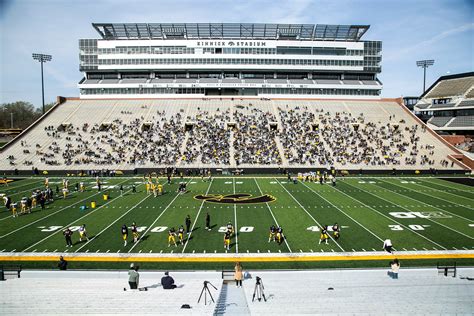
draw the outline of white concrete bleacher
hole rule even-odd
[[[171,290],[164,290],[160,283],[163,272],[145,272],[139,271],[140,275],[139,287],[147,287],[148,291],[129,290],[127,271],[23,271],[20,279],[9,279],[0,285],[0,315],[82,315],[87,314],[106,315],[166,315],[177,314],[212,315],[216,304],[210,304],[204,305],[204,296],[199,304],[197,302],[205,281],[209,281],[217,287],[217,291],[209,287],[216,301],[222,284],[220,272],[170,272],[178,288]],[[181,309],[182,304],[189,304],[192,309]]]
[[[428,92],[424,97],[425,98],[450,97],[448,96],[458,96],[466,94],[470,90],[471,90],[474,85],[474,77],[470,77],[460,78],[455,79],[443,80],[437,83],[435,87]]]
[[[398,279],[391,279],[387,274],[388,269],[295,270],[267,271],[249,271],[251,278],[243,280],[243,288],[237,288],[232,280],[223,287],[220,271],[208,271],[170,272],[179,288],[172,290],[163,290],[159,282],[164,273],[140,271],[140,287],[148,287],[148,291],[129,290],[127,271],[23,271],[21,279],[9,279],[0,284],[0,315],[52,314],[56,315],[87,314],[175,315],[179,313],[202,315],[222,314],[235,315],[337,315],[355,314],[392,315],[444,314],[469,315],[474,314],[474,279],[474,268],[458,268],[456,277],[439,275],[437,268],[410,269],[404,268],[402,260]],[[218,290],[209,287],[215,303],[197,303],[204,281],[210,281]],[[257,276],[261,278],[266,301],[258,301],[258,295],[252,302]],[[189,304],[192,309],[181,309],[182,304]],[[227,293],[220,293],[224,288]]]
[[[474,311],[474,282],[458,277],[463,276],[474,278],[474,269],[459,269],[457,278],[440,276],[436,269],[406,269],[402,266],[398,279],[392,279],[387,276],[388,269],[366,270],[289,271],[271,271],[251,272],[253,279],[244,281],[243,286],[251,315],[346,315],[365,314],[378,315],[459,314],[472,315]],[[252,302],[256,276],[261,277],[267,302],[256,300]]]
[[[42,121],[21,138],[25,145],[17,141],[2,152],[2,157],[12,155],[16,157],[15,166],[10,165],[8,159],[0,159],[0,169],[30,169],[31,165],[24,163],[29,162],[40,169],[81,169],[110,168],[131,169],[139,167],[160,167],[180,165],[186,165],[191,168],[236,167],[235,161],[240,161],[239,167],[278,167],[281,162],[286,167],[329,167],[308,161],[301,164],[296,163],[288,164],[289,152],[302,151],[306,148],[284,148],[293,146],[287,140],[283,146],[284,134],[292,131],[296,126],[283,126],[279,108],[283,111],[311,112],[314,116],[313,122],[305,121],[300,124],[307,125],[319,122],[321,114],[330,122],[332,117],[340,115],[356,120],[363,112],[364,124],[374,124],[379,128],[398,125],[400,130],[399,137],[401,142],[405,141],[410,143],[410,132],[404,129],[419,126],[419,155],[429,155],[434,164],[429,166],[440,169],[444,167],[440,162],[455,152],[428,132],[421,130],[421,125],[400,106],[394,102],[382,101],[293,100],[225,99],[215,99],[94,100],[69,100],[56,109]],[[230,111],[231,117],[228,123],[235,123],[238,130],[244,118],[249,120],[262,119],[262,114],[268,113],[264,123],[259,125],[259,130],[254,136],[265,137],[269,145],[274,147],[273,154],[266,163],[257,163],[251,159],[241,159],[241,153],[237,150],[240,132],[236,130],[232,136],[226,135],[224,142],[229,143],[229,154],[233,151],[233,156],[224,163],[217,161],[203,161],[199,159],[183,164],[181,160],[190,138],[190,133],[183,130],[187,119],[193,120],[199,113],[208,112],[211,118],[218,113],[217,108],[221,112]],[[418,162],[411,166],[399,165],[372,166],[363,163],[357,164],[345,162],[333,165],[339,169],[381,168],[404,167],[415,169],[426,167]],[[89,141],[93,152],[96,146],[101,157],[92,159],[86,156],[84,147],[79,146],[75,140],[77,134]],[[165,159],[151,159],[153,155],[131,159],[135,152],[159,150],[174,153]],[[108,131],[91,134],[81,129],[86,122],[90,127],[104,123],[112,124],[112,132]],[[61,137],[50,137],[51,131],[45,131],[45,127],[51,126],[55,129],[63,123],[70,124],[76,135],[69,135],[68,131],[56,133]],[[172,133],[170,142],[159,146],[164,132],[169,128],[163,125],[171,121],[175,122],[179,128]],[[83,162],[66,165],[62,156],[64,152],[71,154],[65,146],[70,143],[75,150],[74,159]],[[330,139],[324,139],[320,131],[317,135],[320,150],[331,152],[334,147]],[[48,161],[58,161],[58,166],[39,161],[45,153],[53,155]],[[143,123],[152,124],[152,131],[146,134],[141,131]],[[269,131],[269,123],[277,123],[278,132],[274,133]],[[199,143],[207,142],[212,135],[203,134]],[[309,143],[317,138],[305,138]],[[106,164],[107,159],[112,159],[112,163]],[[198,143],[192,146],[198,151]],[[29,150],[29,154],[22,153],[25,149]],[[399,160],[405,159],[402,153]]]

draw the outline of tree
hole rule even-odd
[[[0,105],[0,128],[2,129],[11,128],[11,117],[13,113],[13,128],[19,128],[24,129],[33,123],[34,121],[40,117],[41,113],[40,111],[39,114],[31,103],[23,101],[19,101],[11,103],[4,103]]]

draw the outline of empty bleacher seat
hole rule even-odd
[[[474,116],[458,116],[447,126],[450,127],[474,127]]]
[[[427,122],[429,123],[439,127],[441,127],[445,125],[447,123],[453,118],[451,117],[433,117]]]

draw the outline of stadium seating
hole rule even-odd
[[[459,103],[458,106],[459,107],[463,107],[474,106],[474,99],[467,99],[469,100],[464,100]]]
[[[453,117],[433,117],[427,122],[430,124],[432,124],[436,126],[441,127],[447,124]]]
[[[474,77],[467,77],[465,78],[453,79],[440,81],[435,87],[428,92],[425,98],[430,98],[445,97],[463,95],[474,85]]]
[[[429,109],[448,108],[451,108],[455,107],[456,104],[454,103],[447,103],[445,104],[434,104],[429,107]]]
[[[334,167],[347,169],[442,168],[447,158],[453,151],[421,126],[399,105],[391,101],[256,100],[242,100],[237,99],[117,100],[69,100],[59,106],[18,140],[1,152],[0,170],[32,168],[67,170],[117,168],[124,169],[182,166],[191,168],[252,167]],[[436,118],[429,123],[446,124],[450,118]],[[5,159],[11,156],[15,159]]]
[[[458,116],[447,126],[450,127],[474,127],[474,116]]]

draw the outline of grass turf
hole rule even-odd
[[[381,251],[383,240],[387,238],[391,239],[397,252],[437,250],[474,250],[474,187],[432,178],[365,177],[340,179],[335,187],[306,182],[290,183],[283,178],[241,177],[228,178],[218,177],[207,183],[198,178],[186,178],[181,181],[188,181],[188,193],[181,195],[175,193],[180,179],[173,179],[173,184],[164,186],[165,194],[156,198],[147,194],[140,178],[106,178],[112,198],[108,201],[102,200],[102,194],[92,187],[94,182],[93,178],[71,179],[71,188],[79,181],[85,182],[89,188],[83,193],[73,192],[66,200],[59,198],[44,211],[35,210],[30,214],[14,218],[4,208],[0,215],[0,252],[56,252],[60,254],[75,252],[102,253],[225,253],[222,229],[230,220],[237,230],[228,253],[348,252]],[[224,195],[242,193],[258,196],[268,193],[276,198],[274,202],[254,204],[219,204],[197,200],[193,196],[206,193]],[[43,185],[42,177],[15,181],[6,186],[0,187],[0,192],[8,194],[15,202]],[[348,266],[353,267],[372,266],[368,261],[355,263],[316,262],[294,263],[248,263],[252,266],[276,266],[281,268],[328,267]],[[184,245],[168,247],[167,232],[170,227],[178,228],[189,213],[192,220],[192,233],[185,237]],[[73,234],[74,247],[66,248],[62,230],[67,226],[75,228],[86,223],[90,241],[79,242],[78,232]],[[340,240],[330,240],[328,244],[319,244],[319,228],[322,224],[331,226],[336,222],[342,227]],[[123,224],[129,225],[136,221],[142,238],[138,244],[132,244],[130,235],[128,245],[124,247],[120,229]],[[275,223],[282,226],[287,237],[284,243],[268,242],[268,228]],[[212,231],[204,230],[206,213],[211,216]],[[220,267],[223,263],[205,264],[189,263],[199,266]],[[53,188],[61,182],[60,178],[49,178]],[[133,182],[137,187],[137,193],[129,192]],[[124,185],[125,194],[120,196],[119,185]],[[97,202],[97,208],[91,209],[89,204],[93,201]],[[84,263],[73,263],[80,266],[95,267]],[[87,205],[88,209],[84,211],[79,210],[81,205]],[[152,268],[165,265],[148,263]],[[97,268],[105,265],[97,263]]]

